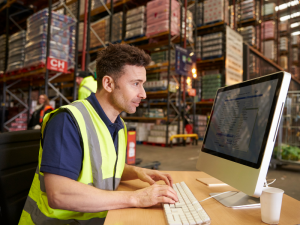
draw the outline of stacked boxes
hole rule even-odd
[[[279,47],[280,51],[287,51],[288,49],[288,38],[286,37],[280,37],[280,49]]]
[[[299,55],[298,51],[299,51],[297,47],[293,47],[292,50],[292,62],[297,62],[298,64],[299,59],[298,55]]]
[[[197,46],[196,50],[196,54],[197,60],[201,59],[202,58],[201,55],[201,44],[202,46],[201,36],[197,36],[196,42],[197,42],[196,46]]]
[[[154,125],[150,131],[150,136],[148,136],[148,142],[153,143],[165,143],[166,141],[166,130],[167,126],[165,125]],[[177,134],[177,125],[169,125],[169,139],[172,135]],[[174,143],[178,140],[174,139],[173,141]]]
[[[275,22],[271,20],[269,21],[262,22],[262,28],[263,32],[261,33],[261,37],[263,40],[273,38],[275,38],[275,33],[276,35],[275,28]]]
[[[204,35],[202,38],[202,59],[215,58],[221,57],[223,54],[223,33],[221,32],[216,32],[218,33],[207,34],[209,35]]]
[[[138,123],[126,122],[126,125],[128,129],[133,128],[136,130],[136,141],[139,142],[147,141],[150,131],[154,125],[153,123]]]
[[[168,60],[168,51],[162,51],[160,52],[156,52],[151,54],[151,58],[155,63],[155,64],[167,62]],[[173,63],[175,62],[175,50],[171,50],[171,55],[170,62]]]
[[[118,12],[120,13],[115,13],[113,16],[113,24],[112,28],[113,26],[112,35],[112,43],[117,42],[122,40],[122,33],[123,17],[123,12]]]
[[[134,9],[128,11],[126,15],[126,32],[125,39],[133,38],[134,37],[143,36],[145,35],[146,25],[146,10],[145,6],[141,6]]]
[[[228,16],[229,18],[228,9],[228,1],[226,0],[207,0],[205,1],[204,2],[204,24],[208,24],[213,23],[220,21],[223,21],[228,22]]]
[[[4,72],[5,68],[5,55],[6,51],[5,53],[6,49],[6,35],[1,35],[0,38],[0,73],[4,73],[5,71]]]
[[[188,40],[191,44],[192,43],[194,42],[193,33],[193,15],[191,11],[189,10],[187,10],[187,16],[186,21],[187,25],[186,30],[186,36],[187,42]],[[182,24],[182,38],[184,38],[185,33],[184,35],[185,23],[183,19]],[[183,9],[183,18],[185,18],[185,12]]]
[[[254,46],[256,42],[255,27],[253,26],[246,26],[248,27],[244,27],[240,29],[240,32],[243,37],[243,40],[250,45]]]
[[[79,23],[79,27],[78,42],[78,51],[82,51],[83,49],[83,37],[84,27],[84,23],[82,22]]]
[[[291,37],[291,45],[298,45],[300,42],[300,36],[298,35],[294,35],[292,36]]]
[[[143,116],[153,118],[162,118],[164,117],[164,113],[163,109],[153,108],[149,109],[146,113],[145,111]]]
[[[222,81],[222,75],[214,72],[212,74],[206,75],[202,77],[202,100],[205,100],[214,99],[216,95],[217,90],[221,87]]]
[[[91,27],[103,42],[105,43],[109,41],[109,25],[110,17],[108,16],[104,18],[94,22],[91,25]],[[92,31],[90,31],[90,48],[94,48],[102,45],[101,44],[101,43]]]
[[[281,21],[279,24],[279,31],[284,32],[282,31],[287,31],[288,29],[288,21]]]
[[[271,40],[267,41],[264,41],[263,44],[263,52],[266,57],[272,60],[275,60],[277,55],[276,52],[276,47],[274,41],[275,40]]]
[[[155,0],[147,3],[147,29],[146,36],[151,36],[160,33],[164,32],[169,31],[169,0]],[[171,35],[175,35],[179,34],[180,11],[180,7],[178,2],[176,0],[172,0],[171,5]]]
[[[26,35],[26,31],[21,31],[19,32],[14,34],[10,36],[9,41],[10,50],[8,54],[8,65],[7,69],[8,73],[10,71],[17,70],[21,68],[23,68],[24,64],[25,53]]]
[[[257,0],[255,4],[255,0],[245,0],[238,4],[236,8],[237,12],[236,15],[239,16],[239,20],[241,21],[250,19],[254,18],[258,19],[259,17],[259,7],[260,5],[258,1]]]
[[[268,4],[264,4],[262,8],[262,15],[264,16],[268,15],[272,15],[275,14],[275,5],[276,7],[275,3],[266,3]]]
[[[28,114],[24,113],[20,115],[19,118],[16,118],[15,121],[11,123],[11,125],[9,129],[10,132],[15,131],[27,130],[27,115]]]
[[[27,23],[27,30],[26,39],[27,43],[25,47],[25,58],[24,67],[37,65],[46,62],[47,40],[48,12],[48,8],[38,12],[28,18]],[[74,44],[74,25],[70,26],[75,21],[70,17],[56,13],[57,12],[52,12],[51,31],[49,56],[54,58],[68,62],[69,57],[73,57],[69,52],[73,53]]]
[[[146,91],[152,91],[163,90],[167,90],[168,83],[167,79],[162,79],[164,80],[149,81],[145,82],[144,87]],[[176,92],[176,82],[172,81],[170,81],[169,84],[169,91],[172,92]]]
[[[101,0],[103,1],[97,0],[92,0],[91,3],[91,10],[93,10],[102,6],[107,3],[107,0]],[[109,2],[110,4],[110,0],[109,0]]]
[[[197,136],[201,139],[203,139],[204,138],[207,126],[207,116],[203,115],[195,115],[195,133],[199,135]]]
[[[203,4],[204,3],[201,2],[197,3],[197,17],[196,17],[195,12],[195,3],[190,9],[193,14],[193,18],[196,18],[196,24],[198,27],[202,25],[203,23]]]
[[[279,64],[283,69],[287,70],[288,68],[288,57],[285,55],[281,56],[280,57]]]
[[[106,17],[101,19],[91,24],[92,28],[105,44],[107,44],[110,40],[110,15]],[[113,15],[113,23],[112,28],[113,26],[112,35],[112,42],[116,42],[122,40],[122,30],[123,16],[123,12],[120,12]],[[98,47],[102,45],[101,43],[92,31],[90,31],[90,48]]]

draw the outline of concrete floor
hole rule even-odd
[[[170,148],[153,146],[147,145],[137,145],[136,157],[143,159],[142,163],[146,163],[154,161],[158,161],[162,164],[159,166],[159,170],[170,171],[196,171],[196,164],[198,157],[199,151],[201,143],[197,146],[189,145],[185,147],[182,146]],[[269,169],[267,176],[267,179],[276,179],[275,183],[270,186],[279,188],[284,190],[286,194],[300,201],[300,166],[296,165],[289,165],[279,168],[275,169]]]

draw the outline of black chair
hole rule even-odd
[[[38,159],[40,135],[40,130],[34,130],[30,131],[20,131],[0,134],[0,225],[13,225],[18,224],[25,202],[29,192],[38,163]]]

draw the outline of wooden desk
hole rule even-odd
[[[222,225],[226,224],[235,225],[251,225],[266,224],[261,221],[261,213],[260,208],[246,209],[235,209],[227,208],[214,199],[210,199],[200,203],[211,218],[211,224],[218,224]],[[109,211],[106,220],[105,225],[163,225],[167,224],[165,218],[162,206],[158,205],[150,208],[133,208],[114,210]],[[217,187],[210,187],[210,188],[195,179],[198,178],[211,177],[203,172],[177,171],[167,172],[172,175],[175,182],[179,182],[184,181],[191,190],[197,199],[201,200],[209,197],[209,193],[218,192],[223,192],[236,189],[229,186]],[[300,224],[300,202],[284,194],[282,205],[280,223],[278,224],[287,225],[293,225]],[[132,181],[122,182],[118,190],[130,191],[142,188],[149,185],[137,180]]]

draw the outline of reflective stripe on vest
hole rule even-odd
[[[92,106],[87,100],[74,101],[71,105],[60,107],[68,111],[78,125],[81,136],[82,135],[84,156],[82,165],[82,169],[77,181],[83,183],[105,190],[113,190],[118,187],[123,171],[125,163],[126,146],[127,140],[127,134],[126,127],[123,121],[124,126],[124,130],[120,130],[118,134],[119,139],[118,154],[116,158],[116,150],[107,147],[114,145],[110,134],[106,126]],[[39,164],[37,168],[33,183],[21,217],[20,224],[39,224],[43,221],[43,224],[84,224],[95,221],[98,224],[102,224],[107,213],[107,211],[96,213],[82,213],[65,210],[53,209],[49,207],[45,188],[44,175],[40,170],[42,154],[42,139],[41,141],[39,159]],[[43,140],[44,130],[47,123],[57,111],[55,110],[45,116],[42,126],[42,138]],[[107,161],[113,161],[107,158],[108,155],[118,160],[116,164],[107,164]],[[113,189],[113,183],[115,183],[115,187]],[[116,169],[116,173],[112,172]],[[30,217],[30,223],[28,221]],[[26,216],[28,214],[31,216]]]

